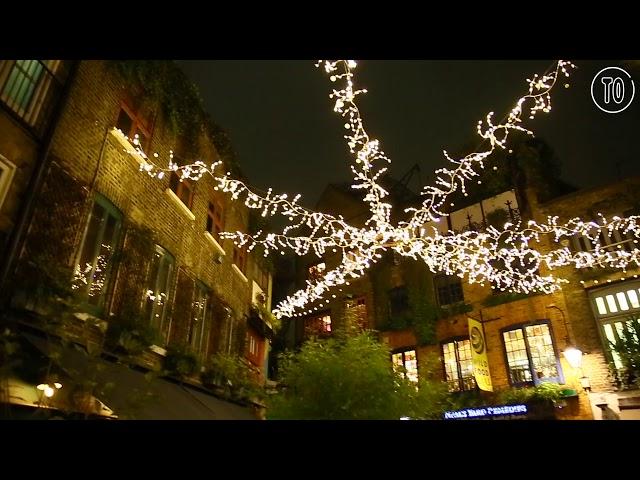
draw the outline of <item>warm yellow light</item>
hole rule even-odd
[[[572,346],[570,346],[564,350],[563,353],[569,365],[575,369],[581,368],[582,362],[582,355],[583,355],[582,351]]]

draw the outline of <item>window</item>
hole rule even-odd
[[[305,322],[305,337],[318,336],[325,336],[329,335],[332,331],[332,325],[331,318],[329,313],[323,313],[321,314],[307,318]]]
[[[11,184],[12,179],[16,169],[15,165],[10,162],[4,157],[0,155],[0,208],[1,208],[8,192]]]
[[[413,350],[408,350],[392,353],[392,364],[395,370],[401,372],[404,378],[406,378],[413,382],[418,383],[418,368],[416,351],[412,349]]]
[[[158,245],[156,245],[147,283],[145,313],[146,318],[148,319],[151,326],[158,330],[166,340],[168,332],[168,323],[167,313],[172,280],[175,267],[175,259],[168,251]]]
[[[510,381],[513,386],[537,385],[543,382],[563,383],[560,367],[556,354],[548,323],[539,323],[503,331],[503,339],[507,362],[507,368]]]
[[[364,296],[360,296],[346,301],[346,308],[349,314],[354,316],[352,317],[358,326],[362,329],[366,329],[368,325],[367,320],[367,316],[366,299]]]
[[[234,246],[233,257],[233,262],[243,274],[246,270],[247,251],[243,249],[236,246]]]
[[[390,312],[391,316],[399,315],[406,312],[409,308],[409,301],[407,288],[405,286],[401,286],[390,290],[389,292]]]
[[[439,305],[444,306],[464,301],[464,297],[461,280],[459,276],[437,275],[434,279],[435,287],[437,294]]]
[[[613,361],[617,369],[622,369],[622,362],[616,352],[612,351],[609,342],[616,342],[619,340],[626,323],[629,322],[631,318],[640,314],[640,282],[636,281],[626,281],[618,284],[612,287],[590,291],[589,296],[591,300],[592,308],[600,326],[603,336],[605,350]]]
[[[208,204],[208,213],[206,226],[206,230],[216,238],[219,238],[219,234],[224,230],[224,221],[222,205],[220,202],[214,200]]]
[[[308,279],[312,281],[320,279],[324,274],[326,270],[326,262],[320,262],[315,264],[308,267]]]
[[[191,326],[189,334],[189,342],[194,351],[203,358],[206,357],[209,332],[207,319],[207,315],[209,307],[209,303],[210,291],[203,282],[197,281],[195,286]]]
[[[182,179],[180,174],[173,171],[170,176],[170,182],[169,187],[186,207],[191,210],[192,206],[195,186],[193,181],[188,179]]]
[[[0,101],[39,135],[43,134],[54,106],[59,97],[68,72],[68,63],[58,60],[0,60]]]
[[[116,121],[116,127],[122,131],[124,135],[133,141],[136,135],[138,136],[139,145],[144,152],[148,149],[151,136],[151,121],[152,113],[144,113],[141,111],[136,112],[134,109],[123,103]]]
[[[262,340],[258,334],[254,330],[250,328],[247,332],[247,352],[246,356],[254,365],[259,366],[262,364],[261,351]]]
[[[443,360],[447,385],[450,392],[455,392],[472,390],[476,388],[476,384],[473,372],[473,366],[470,339],[465,339],[455,340],[442,344]]]
[[[121,213],[105,197],[98,195],[95,200],[84,234],[79,255],[77,259],[72,286],[95,312],[102,308],[108,288],[112,256],[117,247],[122,219]]]

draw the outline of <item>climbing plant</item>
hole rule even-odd
[[[133,89],[139,93],[139,100],[143,103],[160,108],[167,126],[172,133],[182,138],[183,156],[199,156],[199,136],[204,133],[208,136],[230,172],[237,176],[243,177],[239,166],[237,153],[232,145],[228,132],[213,121],[204,108],[203,101],[198,88],[174,62],[169,60],[112,60],[107,64]]]

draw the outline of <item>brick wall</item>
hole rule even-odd
[[[103,61],[82,61],[53,139],[51,153],[64,172],[75,180],[88,199],[81,218],[69,218],[68,222],[82,228],[89,213],[93,195],[99,193],[108,198],[122,213],[126,222],[132,222],[151,231],[156,242],[170,252],[175,258],[172,292],[189,289],[183,281],[188,272],[189,283],[197,279],[212,289],[233,311],[233,318],[240,328],[248,311],[251,298],[251,278],[248,282],[232,268],[233,244],[230,240],[219,241],[226,253],[221,264],[213,260],[219,255],[217,249],[205,236],[208,202],[215,196],[224,207],[225,231],[246,230],[248,222],[248,210],[237,202],[231,202],[228,196],[214,190],[212,179],[206,177],[195,183],[192,210],[195,220],[188,218],[166,191],[169,187],[169,175],[160,181],[140,172],[137,160],[125,152],[122,144],[112,132],[123,100],[130,97],[124,82]],[[170,151],[179,142],[164,125],[161,113],[156,115],[148,152],[158,152],[161,164],[168,161]],[[172,323],[170,339],[186,340],[190,312],[185,312],[183,306],[172,310],[176,320]],[[204,135],[198,140],[205,154],[200,157],[209,163],[218,159],[215,148]],[[146,285],[139,285],[127,294],[140,298]],[[227,343],[210,339],[209,345],[220,348]],[[73,250],[77,251],[81,239],[81,234],[75,238]],[[248,267],[253,268],[253,256],[249,254]],[[217,326],[211,330],[220,334],[221,328]],[[185,293],[171,296],[173,300],[179,297]],[[148,252],[149,260],[154,252]]]

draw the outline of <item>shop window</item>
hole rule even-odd
[[[332,331],[332,324],[331,317],[329,313],[322,313],[317,315],[307,318],[305,322],[305,337],[308,338],[314,336],[320,336],[320,337],[329,335]]]
[[[510,383],[515,386],[536,385],[545,382],[563,383],[560,366],[548,323],[537,323],[507,330],[502,332],[504,346],[507,362],[507,367]]]
[[[443,343],[442,346],[443,359],[446,381],[450,392],[455,392],[473,390],[476,388],[476,384],[473,372],[473,366],[470,340],[466,338]]]
[[[416,351],[412,349],[410,350],[399,351],[392,353],[392,364],[395,370],[402,373],[403,377],[415,383],[418,383],[418,367]]]

